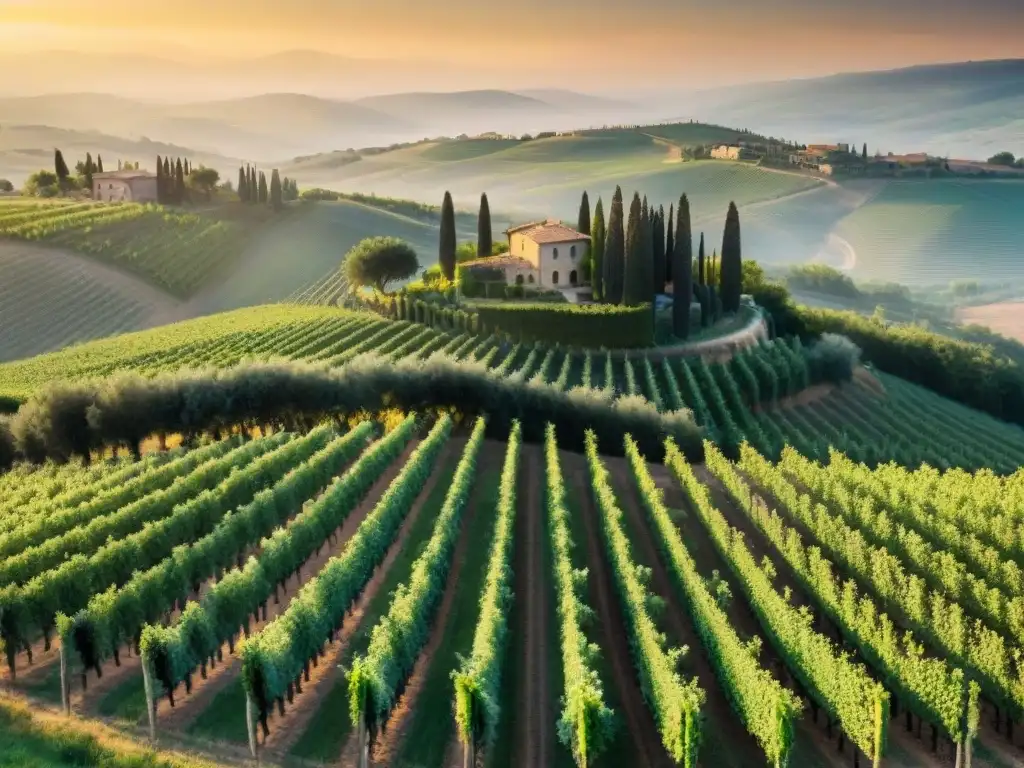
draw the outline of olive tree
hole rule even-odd
[[[415,275],[419,267],[418,257],[414,249],[407,243],[397,238],[388,237],[365,238],[350,250],[343,261],[342,270],[349,283],[356,286],[373,286],[383,293],[391,282],[406,279]]]

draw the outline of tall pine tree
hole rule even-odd
[[[666,226],[666,234],[665,283],[667,284],[672,282],[674,259],[674,204],[670,204],[670,209]]]
[[[455,275],[457,240],[454,208],[450,192],[446,191],[444,197],[442,206],[439,242],[439,263],[442,274],[448,281],[454,281]]]
[[[723,251],[721,261],[719,282],[721,287],[721,299],[723,312],[733,313],[739,310],[742,287],[742,268],[740,223],[738,210],[734,202],[730,202],[723,235],[722,247]]]
[[[623,299],[625,259],[625,241],[623,197],[621,187],[617,186],[612,201],[605,238],[604,273],[603,277],[604,295],[606,303],[615,304],[621,304]]]
[[[477,256],[481,258],[491,256],[493,251],[493,234],[488,199],[485,192],[481,196],[478,219]]]
[[[674,239],[673,262],[673,332],[678,338],[687,339],[690,331],[690,308],[693,296],[692,263],[692,240],[689,205],[687,196],[682,194],[676,216],[676,230]]]
[[[646,243],[644,213],[643,207],[639,194],[635,192],[630,208],[625,243],[625,266],[624,285],[622,303],[628,306],[634,306],[642,303],[646,294],[646,287],[643,279],[646,272],[645,266],[646,256]]]
[[[274,210],[281,210],[283,207],[283,193],[280,175],[278,169],[273,169],[270,184],[270,204]]]
[[[604,273],[603,269],[605,242],[605,225],[603,203],[600,196],[595,207],[591,230],[591,245],[590,249],[591,259],[591,279],[593,299],[598,302],[603,300],[603,281]]]

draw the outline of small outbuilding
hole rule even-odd
[[[93,184],[92,195],[94,200],[105,202],[157,202],[157,178],[155,174],[144,170],[123,170],[119,171],[97,173],[93,174]]]

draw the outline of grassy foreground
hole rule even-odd
[[[34,708],[0,693],[0,768],[68,768],[82,766],[103,766],[107,768],[218,768],[219,764],[180,753],[147,749],[122,735],[114,729],[95,721],[86,721],[76,717],[66,718],[54,712]]]

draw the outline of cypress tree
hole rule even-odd
[[[172,176],[170,162],[169,157],[164,156],[164,162],[163,173],[165,180],[165,186],[170,190]]]
[[[733,313],[739,310],[742,287],[742,268],[740,224],[738,210],[734,202],[730,202],[724,229],[722,246],[723,250],[719,280],[721,287],[722,308],[724,312]]]
[[[249,172],[249,200],[250,204],[257,204],[259,200],[258,178],[255,167],[252,167]]]
[[[603,269],[605,242],[605,225],[603,207],[603,203],[600,196],[595,207],[593,220],[591,228],[591,246],[590,250],[591,260],[592,291],[594,300],[600,302],[603,298]]]
[[[667,267],[666,264],[665,223],[663,206],[660,206],[655,215],[652,228],[653,236],[653,288],[655,295],[663,293],[665,289]]]
[[[156,160],[157,196],[157,202],[162,204],[166,201],[165,182],[166,181],[163,172],[163,166],[162,159],[158,154]]]
[[[491,256],[493,251],[493,236],[489,204],[486,193],[481,195],[478,221],[477,255],[482,258]]]
[[[623,199],[621,187],[617,186],[612,201],[607,229],[605,236],[605,245],[603,285],[605,303],[616,304],[622,303],[623,293],[625,258],[625,240]]]
[[[87,152],[86,159],[84,165],[84,177],[86,185],[92,191],[93,183],[93,179],[92,179],[95,169],[92,158],[90,153]]]
[[[238,174],[237,191],[240,202],[247,202],[248,185],[245,173],[245,169],[240,165]]]
[[[630,207],[625,244],[625,265],[624,282],[622,303],[629,306],[641,304],[646,294],[646,288],[643,279],[645,273],[646,249],[644,210],[639,194],[635,192],[633,200]]]
[[[688,198],[684,193],[680,199],[676,219],[676,231],[674,239],[673,262],[673,334],[684,340],[688,338],[690,327],[690,307],[693,295],[692,276],[692,239]]]
[[[61,149],[55,149],[54,158],[54,166],[55,172],[62,187],[64,186],[70,174],[62,153]]]
[[[700,238],[698,253],[698,285],[702,286],[706,284],[705,263],[704,235],[702,231]]]
[[[265,173],[261,172],[259,176],[259,204],[267,204],[269,201],[269,190]]]
[[[862,160],[866,163],[868,159],[868,151],[867,144],[865,143],[863,144],[862,153]]]
[[[707,327],[710,321],[709,290],[706,283],[704,235],[701,232],[698,254],[698,268],[699,272],[698,297],[701,307],[701,320],[702,326]]]
[[[450,281],[454,280],[455,274],[457,239],[454,208],[450,192],[446,191],[444,197],[442,206],[439,242],[439,263],[443,276]]]
[[[181,160],[179,157],[176,162],[175,173],[175,199],[179,204],[184,202],[186,194],[185,190],[184,173],[183,165]]]
[[[101,155],[98,154],[97,159],[97,173],[103,173],[103,164]]]
[[[585,190],[582,195],[581,202],[578,214],[577,227],[577,231],[583,234],[591,235],[591,214],[588,194]],[[592,241],[584,244],[584,252],[579,262],[584,279],[590,279],[589,269],[590,261],[590,252]]]
[[[578,214],[577,231],[583,234],[591,235],[591,210],[587,191],[583,191],[580,206]]]
[[[276,210],[281,210],[283,206],[283,193],[280,176],[278,169],[273,169],[270,186],[270,205]]]
[[[665,283],[667,284],[672,282],[674,259],[674,204],[670,204],[670,209],[668,219],[666,225],[666,246],[665,251],[666,255],[665,262]]]

